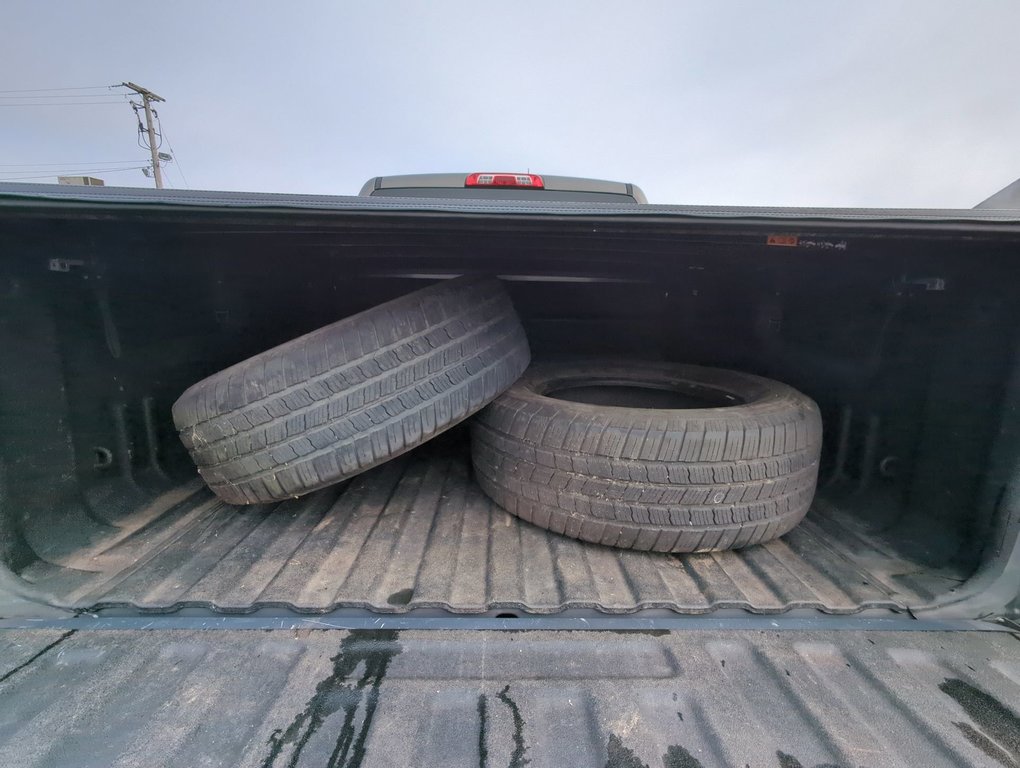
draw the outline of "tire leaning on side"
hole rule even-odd
[[[816,488],[822,431],[818,407],[810,398],[784,384],[749,374],[680,364],[616,361],[537,364],[472,421],[472,455],[476,479],[488,495],[505,510],[543,528],[590,542],[636,550],[691,552],[741,548],[773,539],[791,530],[807,513]],[[713,407],[659,407],[594,404],[625,400],[644,390],[654,403],[672,395]],[[581,391],[590,402],[578,402],[551,395]]]
[[[480,410],[518,378],[530,362],[529,344],[510,300],[498,279],[468,276],[430,286],[297,338],[211,376],[189,388],[173,406],[173,421],[207,485],[224,501],[235,504],[261,503],[294,497],[345,480],[420,445]]]

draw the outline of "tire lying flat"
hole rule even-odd
[[[814,401],[786,385],[749,374],[680,364],[615,361],[587,361],[536,365],[472,421],[472,455],[476,478],[487,494],[504,509],[540,527],[586,541],[623,548],[669,552],[691,552],[741,548],[773,539],[791,530],[807,513],[816,488],[822,431],[821,419]]]
[[[203,479],[222,500],[235,504],[261,503],[294,497],[349,478],[416,447],[478,411],[513,383],[527,367],[530,355],[526,337],[502,284],[494,278],[465,277],[436,284],[320,329],[233,366],[190,387],[173,406],[173,419]]]

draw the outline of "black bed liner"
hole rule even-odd
[[[685,614],[703,614],[726,608],[769,614],[804,608],[848,615],[869,609],[900,611],[927,603],[947,582],[960,581],[967,575],[918,563],[872,535],[832,503],[819,498],[805,522],[781,540],[739,551],[685,555],[633,552],[591,545],[553,534],[518,520],[492,504],[472,479],[465,450],[444,446],[428,448],[360,476],[350,483],[276,505],[234,508],[218,501],[196,481],[169,491],[145,506],[94,527],[86,542],[64,537],[62,549],[39,550],[42,557],[20,574],[60,605],[81,610],[120,606],[164,612],[191,606],[236,613],[274,606],[315,613],[353,607],[394,614],[428,607],[459,614],[514,612],[544,614],[584,608],[617,615],[658,608]]]
[[[0,632],[0,761],[11,766],[319,766],[596,766],[627,767],[800,766],[980,766],[1002,768],[1020,761],[1020,721],[1014,708],[1020,697],[1020,643],[1005,632],[720,632],[626,633],[435,631],[105,631],[15,630]]]

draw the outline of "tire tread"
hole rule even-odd
[[[705,411],[661,410],[581,405],[541,396],[543,376],[555,376],[556,366],[549,366],[550,373],[534,369],[481,413],[472,425],[472,453],[476,478],[483,489],[499,506],[539,526],[595,543],[640,550],[688,552],[747,547],[775,538],[792,529],[806,515],[816,488],[821,441],[821,418],[812,400],[783,384],[732,372],[696,369],[739,391],[750,381],[769,396],[746,404]],[[570,368],[570,375],[598,377],[601,364]],[[670,370],[666,363],[655,370]]]
[[[497,279],[467,276],[431,286],[313,332],[226,369],[189,388],[173,406],[174,421],[205,482],[225,501],[238,504],[261,503],[297,496],[343,480],[401,454],[469,417],[510,386],[526,368],[530,358],[526,337],[507,294]]]

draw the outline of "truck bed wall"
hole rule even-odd
[[[826,432],[822,472],[862,520],[885,530],[926,539],[918,557],[975,568],[983,555],[1012,462],[992,455],[1002,447],[1006,396],[1018,329],[1017,270],[1012,246],[989,241],[827,234],[818,248],[768,246],[764,232],[705,232],[558,223],[394,221],[378,218],[352,225],[284,221],[268,216],[258,222],[211,217],[168,221],[34,218],[4,224],[0,255],[0,556],[14,571],[41,557],[39,538],[79,535],[98,505],[138,505],[165,474],[180,479],[195,474],[169,422],[171,402],[191,383],[252,354],[438,279],[471,271],[502,275],[522,318],[536,357],[570,354],[645,357],[741,369],[785,381],[812,396],[821,405]]]

